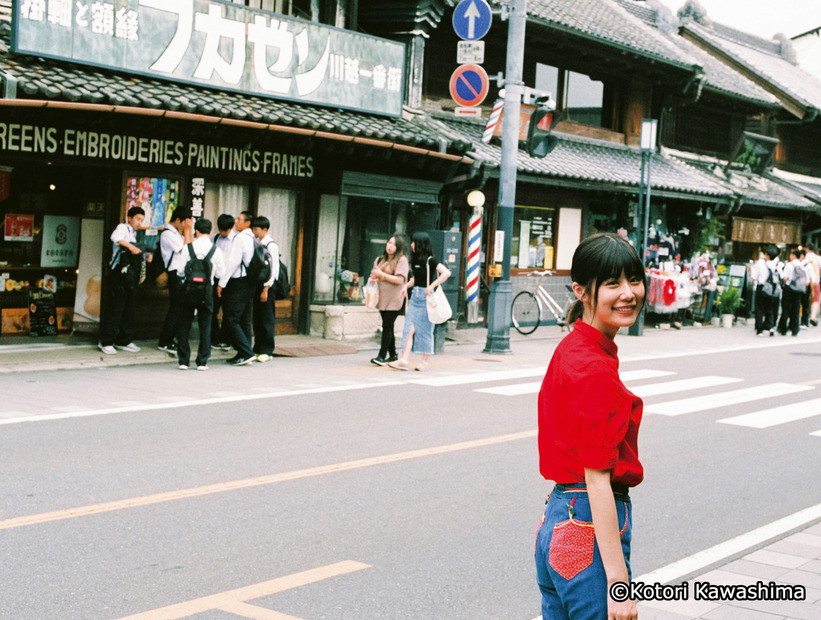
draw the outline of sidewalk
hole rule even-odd
[[[663,574],[665,569],[635,579],[646,584],[665,583],[679,587],[680,600],[647,600],[638,604],[639,616],[642,620],[678,620],[693,619],[716,620],[818,620],[821,616],[821,504],[803,512],[811,516],[820,515],[809,524],[783,533],[775,538],[753,546],[712,564],[696,573],[673,578]],[[676,589],[671,588],[663,594],[669,599]],[[688,585],[686,589],[680,586],[686,580]],[[725,600],[721,600],[723,586]],[[786,595],[794,600],[783,600]],[[706,552],[696,555],[710,555]]]

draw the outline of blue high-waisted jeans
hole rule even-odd
[[[607,580],[598,547],[595,541],[589,500],[584,483],[564,485],[557,484],[549,496],[543,519],[536,536],[535,557],[538,583],[542,594],[542,617],[546,620],[607,620]],[[632,516],[631,505],[627,487],[614,487],[614,494],[623,551],[629,576]]]

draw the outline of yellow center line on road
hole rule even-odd
[[[251,618],[286,620],[295,618],[274,611],[246,604],[245,601],[261,598],[321,581],[329,578],[343,575],[368,568],[370,565],[354,561],[343,561],[337,563],[296,573],[264,582],[148,611],[121,618],[120,620],[174,620],[213,610],[221,610]]]
[[[131,498],[61,510],[0,520],[0,530],[9,529],[139,507],[237,490],[369,467],[493,445],[535,437],[537,433],[536,429],[522,432],[397,453],[263,476]]]

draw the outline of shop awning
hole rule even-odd
[[[340,195],[354,196],[387,200],[398,200],[426,204],[439,204],[439,195],[442,188],[442,183],[382,175],[345,171],[342,177]]]
[[[622,191],[629,193],[638,193],[641,180],[641,155],[638,149],[615,143],[557,133],[559,143],[546,158],[533,158],[521,149],[518,154],[517,167],[520,181],[572,187],[591,190]],[[651,186],[656,195],[692,200],[725,203],[733,201],[735,194],[731,189],[708,175],[660,153],[655,153],[652,160],[651,173]],[[442,115],[436,115],[436,125],[453,140],[470,140],[473,149],[468,152],[469,157],[485,162],[497,176],[501,160],[501,148],[496,144],[483,143],[481,139],[485,123]]]

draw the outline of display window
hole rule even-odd
[[[413,232],[435,230],[439,211],[438,205],[360,197],[326,195],[321,198],[317,243],[316,268],[313,296],[313,303],[363,303],[362,287],[367,281],[376,258],[381,255],[389,238],[396,232],[405,238],[406,254],[410,254],[410,239]]]
[[[547,207],[535,207],[515,206],[514,214],[513,236],[511,242],[511,267],[519,269],[551,269],[555,268],[554,235],[556,221],[556,209]]]
[[[104,215],[107,189],[103,176],[91,169],[54,166],[46,164],[8,163],[0,167],[0,216],[3,222],[0,242],[0,308],[3,336],[50,336],[71,330],[77,285],[77,270],[80,257],[83,222],[94,220],[101,222]],[[91,289],[100,288],[98,279],[89,283]],[[99,313],[99,307],[92,302],[90,311]]]

